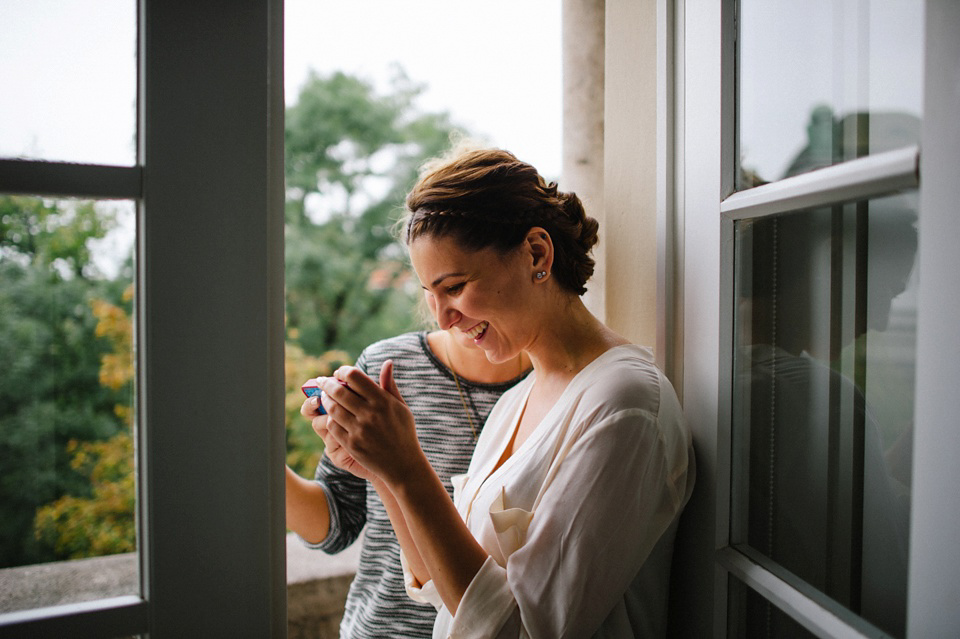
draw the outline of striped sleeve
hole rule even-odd
[[[303,542],[309,547],[318,549],[330,554],[338,553],[350,546],[359,536],[367,520],[367,481],[337,467],[324,453],[315,471],[315,480],[326,493],[330,518],[330,527],[327,537],[318,543]],[[366,358],[363,352],[357,361],[357,367],[366,372]]]

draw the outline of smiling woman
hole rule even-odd
[[[408,594],[439,609],[433,636],[505,637],[662,636],[665,630],[667,591],[676,521],[691,493],[694,477],[692,442],[673,387],[654,363],[649,349],[631,344],[598,321],[579,299],[594,268],[589,252],[597,238],[597,222],[586,214],[578,198],[546,182],[534,168],[501,149],[458,150],[428,165],[408,197],[405,235],[413,265],[439,326],[474,342],[493,363],[528,354],[535,372],[503,395],[488,417],[467,472],[453,479],[455,502],[451,504],[441,483],[418,445],[414,420],[394,382],[392,363],[384,362],[377,384],[358,369],[343,367],[324,383],[326,417],[317,417],[316,403],[308,400],[301,412],[319,421],[335,462],[369,479],[385,505],[402,548]]]

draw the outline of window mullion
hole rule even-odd
[[[141,598],[133,596],[119,597],[46,608],[41,608],[6,614],[0,617],[0,638],[7,637],[21,639],[32,637],[73,636],[122,636],[140,633],[146,627],[147,605]]]
[[[888,194],[917,187],[919,183],[918,173],[919,147],[912,146],[897,150],[865,157],[792,177],[744,191],[733,194],[721,203],[721,213],[726,217],[734,220],[764,217],[790,211],[813,208]]]
[[[60,197],[72,197],[106,199],[139,199],[142,193],[142,169],[138,167],[105,166],[54,162],[1,159],[0,164],[0,193]]]

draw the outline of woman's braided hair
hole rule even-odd
[[[476,250],[492,248],[504,253],[517,248],[524,240],[529,229],[536,226],[542,227],[550,234],[554,247],[553,277],[566,289],[578,295],[586,291],[585,283],[593,275],[595,261],[588,255],[598,240],[598,223],[594,218],[587,216],[579,199],[574,193],[560,193],[555,182],[547,183],[532,166],[519,160],[511,153],[498,149],[455,150],[449,155],[427,163],[406,200],[407,213],[403,221],[404,239],[407,244],[422,236],[451,237],[465,249]]]

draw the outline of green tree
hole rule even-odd
[[[103,238],[116,224],[116,218],[109,209],[99,209],[89,202],[52,201],[34,197],[0,196],[0,260],[15,262],[24,267],[32,267],[45,272],[53,279],[95,278],[100,275],[91,260],[89,240]]]
[[[113,409],[117,402],[117,393],[99,384],[99,368],[104,346],[95,339],[96,320],[89,305],[94,298],[119,299],[122,289],[103,278],[90,259],[89,241],[103,237],[115,223],[109,210],[86,203],[23,197],[0,197],[0,359],[4,364],[0,368],[0,566],[36,563],[58,558],[55,552],[39,543],[33,534],[34,516],[38,507],[67,494],[86,494],[90,489],[87,480],[70,465],[69,442],[105,440],[124,428]]]
[[[446,113],[423,113],[415,105],[422,89],[397,69],[389,91],[379,94],[369,82],[339,72],[325,77],[312,72],[287,114],[286,145],[287,203],[287,338],[309,354],[320,355],[330,350],[343,350],[354,358],[365,345],[412,328],[418,324],[415,311],[420,288],[413,285],[406,260],[391,231],[421,162],[445,149],[456,129]]]
[[[70,466],[89,482],[89,495],[67,494],[38,509],[35,522],[36,538],[59,557],[72,559],[133,551],[136,547],[134,450],[132,430],[134,413],[128,400],[114,406],[114,413],[125,425],[124,429],[104,441],[69,441],[66,452],[72,456]],[[97,321],[96,336],[106,340],[111,349],[101,356],[99,379],[102,386],[115,391],[124,390],[124,398],[132,398],[132,383],[134,375],[132,303],[133,289],[132,284],[124,291],[122,307],[101,299],[94,299],[90,305]]]

